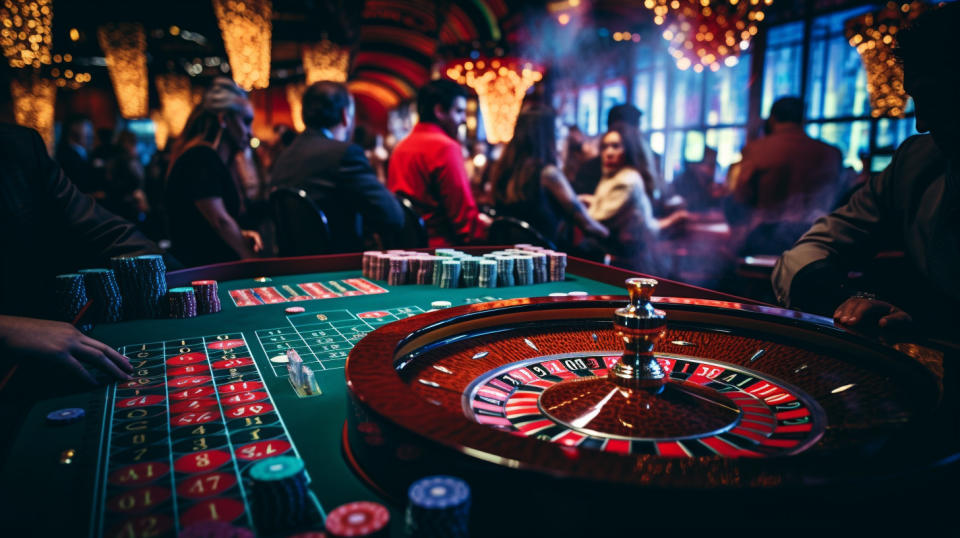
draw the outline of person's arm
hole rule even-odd
[[[489,217],[480,213],[470,190],[470,185],[459,144],[444,144],[441,157],[444,164],[438,168],[435,179],[439,198],[438,202],[444,209],[454,232],[460,240],[467,243],[477,241],[483,241],[486,237],[490,222]]]
[[[882,197],[885,187],[892,181],[897,159],[893,160],[884,172],[874,177],[852,195],[849,202],[832,213],[817,220],[792,248],[784,253],[775,265],[772,281],[777,300],[789,307],[826,315],[830,314],[856,290],[845,289],[846,272],[854,261],[867,259],[877,252],[884,222],[888,219]]]
[[[541,174],[541,185],[546,192],[555,199],[565,213],[572,218],[575,224],[587,234],[602,238],[609,236],[609,230],[598,222],[591,218],[561,171],[555,166],[546,166]]]
[[[207,221],[225,243],[233,249],[241,259],[252,258],[262,245],[258,234],[252,231],[242,230],[226,209],[222,198],[216,197],[214,198],[205,198],[194,200],[194,204]]]
[[[128,380],[133,369],[127,358],[103,343],[86,336],[69,323],[30,318],[0,315],[0,356],[9,357],[22,361],[34,361],[69,371],[72,375],[95,386],[96,382],[90,373],[84,368],[83,364],[94,366],[112,375],[119,380]]]
[[[358,145],[350,145],[340,160],[338,172],[342,180],[340,184],[353,199],[363,216],[365,223],[369,223],[373,229],[382,234],[391,235],[404,225],[404,213],[395,196],[380,183],[374,170],[370,164],[363,151]]]

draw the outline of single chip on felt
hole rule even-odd
[[[452,304],[450,301],[442,300],[432,301],[431,306],[433,308],[439,309],[444,308],[448,308],[452,306]]]
[[[262,277],[258,277],[254,278],[254,281],[260,283],[267,282],[271,280],[270,278],[265,276],[260,276]]]
[[[365,501],[357,501],[337,507],[328,514],[325,524],[327,532],[333,537],[347,537],[370,536],[384,531],[389,523],[389,510],[381,504]]]
[[[292,314],[303,313],[305,312],[305,308],[301,306],[293,306],[285,308],[285,312],[288,314]]]
[[[85,416],[85,410],[81,408],[64,408],[48,413],[46,417],[48,423],[58,425],[73,423],[81,419]]]

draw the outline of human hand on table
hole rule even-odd
[[[10,354],[20,358],[33,360],[56,369],[64,369],[94,386],[97,382],[81,363],[92,365],[112,375],[119,380],[128,380],[133,369],[127,358],[105,344],[85,335],[68,323],[13,316],[0,316],[0,353],[5,355]]]
[[[833,317],[835,323],[853,328],[868,328],[877,327],[891,330],[904,328],[912,323],[912,318],[908,313],[889,303],[874,298],[859,296],[847,298],[835,311]]]
[[[247,242],[250,248],[254,253],[258,253],[262,251],[263,247],[262,239],[260,235],[257,231],[251,230],[241,230],[241,235]]]

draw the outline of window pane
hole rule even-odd
[[[654,74],[654,83],[652,97],[651,109],[649,112],[651,119],[650,127],[653,129],[662,129],[665,127],[666,109],[666,69],[657,69]]]
[[[698,162],[703,161],[705,144],[704,133],[699,131],[688,131],[686,134],[684,148],[684,160],[687,162]]]
[[[750,54],[744,54],[740,58],[738,63],[732,67],[722,67],[716,72],[707,72],[707,125],[728,124],[744,124],[747,119],[749,92],[744,90],[749,86],[750,64]]]
[[[896,148],[908,137],[917,134],[914,118],[895,119],[883,118],[878,120],[877,125],[877,131],[876,148]]]
[[[673,176],[681,171],[683,166],[682,157],[684,133],[680,132],[675,132],[667,134],[667,146],[664,158],[664,178],[667,183],[673,182]]]
[[[714,180],[721,183],[725,181],[726,175],[730,165],[741,160],[741,150],[745,142],[746,134],[746,130],[742,128],[728,128],[724,129],[712,129],[707,131],[707,146],[715,149],[717,153],[716,157],[717,161],[716,174]]]
[[[598,97],[598,88],[594,86],[581,89],[578,98],[578,113],[577,124],[583,132],[589,136],[594,136],[598,134],[598,110],[599,106]]]
[[[606,83],[602,90],[602,99],[600,115],[600,132],[605,132],[607,129],[607,118],[609,111],[613,106],[626,103],[626,83],[621,79]]]
[[[651,112],[650,108],[651,100],[651,74],[648,70],[637,74],[634,81],[634,98],[633,103],[642,113],[640,126],[643,131],[650,129],[651,117]]]
[[[673,87],[671,91],[674,100],[672,106],[673,110],[672,125],[678,127],[699,124],[701,120],[701,113],[703,78],[703,74],[688,70],[683,71],[678,69],[674,71]]]
[[[791,23],[772,27],[768,30],[767,37],[767,45],[768,49],[784,46],[788,46],[801,45],[803,37],[803,21]]]
[[[829,118],[849,116],[861,116],[869,114],[869,98],[866,87],[866,73],[858,53],[843,37],[830,40],[827,51],[828,56],[823,96],[823,118]]]
[[[802,44],[791,46],[785,46],[773,49],[768,49],[765,57],[763,94],[761,112],[763,118],[768,117],[771,106],[778,98],[786,96],[800,96],[801,92],[802,74]]]
[[[859,172],[862,168],[862,163],[859,154],[867,152],[869,147],[869,121],[854,121],[856,122],[827,123],[820,125],[820,139],[827,143],[837,146],[843,154],[844,160],[844,166],[850,167]]]

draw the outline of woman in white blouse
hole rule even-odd
[[[602,177],[593,195],[581,195],[581,201],[588,206],[588,215],[610,229],[610,236],[599,245],[613,258],[613,264],[635,270],[651,273],[659,272],[658,264],[650,257],[650,247],[660,231],[683,222],[688,218],[686,211],[680,210],[662,219],[654,218],[651,201],[656,191],[656,182],[652,164],[652,154],[636,128],[621,124],[613,124],[601,140]]]

